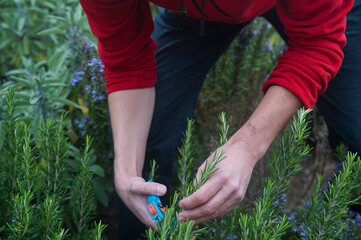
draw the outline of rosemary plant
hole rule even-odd
[[[280,139],[276,149],[273,153],[271,161],[271,170],[272,176],[265,179],[265,187],[262,196],[256,201],[254,211],[252,215],[244,214],[240,215],[239,223],[241,228],[241,235],[243,239],[278,239],[285,234],[290,225],[289,221],[285,215],[280,215],[282,209],[285,196],[285,192],[288,188],[291,176],[301,171],[300,161],[309,154],[310,148],[306,145],[305,140],[309,133],[308,123],[306,121],[306,115],[310,110],[300,109],[295,116],[291,125],[290,132],[286,132]]]
[[[361,170],[361,161],[359,157],[356,161],[356,154],[348,153],[345,160],[342,165],[343,169],[335,178],[333,182],[329,184],[328,188],[321,195],[320,188],[323,178],[318,175],[316,191],[312,195],[307,218],[305,220],[306,233],[303,239],[341,239],[343,234],[346,231],[347,225],[344,220],[348,217],[348,205],[360,203],[361,199],[361,195],[355,196],[353,194],[355,189],[359,190],[360,186]]]
[[[184,138],[182,140],[182,145],[178,150],[178,151],[180,155],[178,159],[177,160],[177,168],[176,170],[178,179],[180,183],[178,190],[179,191],[182,198],[186,196],[186,193],[187,185],[191,180],[191,175],[194,164],[194,149],[193,151],[194,145],[194,139],[193,135],[194,129],[194,120],[189,118],[187,128],[184,134]]]
[[[91,182],[94,172],[98,172],[96,165],[89,161],[89,156],[91,140],[87,138],[87,146],[80,162],[80,174],[71,174],[68,167],[69,162],[68,155],[69,147],[66,136],[64,114],[58,121],[50,120],[45,120],[38,131],[40,135],[34,138],[29,126],[22,121],[15,105],[15,92],[14,88],[9,88],[6,105],[3,112],[0,132],[2,136],[8,136],[0,147],[0,179],[1,211],[0,220],[1,224],[0,231],[0,239],[42,239],[46,240],[53,239],[65,239],[72,235],[74,239],[100,239],[105,226],[101,223],[94,223],[94,228],[89,225],[94,214],[95,208],[94,193]],[[67,181],[73,175],[74,181]],[[74,208],[68,208],[69,204]]]
[[[80,172],[78,176],[76,176],[74,186],[73,195],[72,218],[74,222],[76,229],[76,239],[82,239],[86,237],[89,233],[88,224],[93,218],[93,214],[95,209],[95,202],[93,188],[91,183],[92,175],[90,168],[89,160],[88,156],[90,151],[90,148],[92,141],[91,137],[87,136],[86,139],[86,147],[83,152],[83,156],[81,160]]]

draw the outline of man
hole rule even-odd
[[[180,207],[186,210],[178,215],[178,220],[193,219],[198,224],[224,215],[241,201],[247,188],[254,166],[266,151],[274,139],[299,107],[311,108],[315,105],[317,97],[326,90],[328,82],[334,77],[340,66],[343,56],[342,49],[346,41],[344,34],[346,23],[346,14],[352,6],[353,0],[339,0],[335,1],[249,0],[244,1],[230,0],[153,0],[154,3],[169,10],[158,15],[155,20],[155,29],[152,36],[153,24],[148,2],[144,0],[80,0],[86,13],[93,32],[99,39],[98,46],[100,56],[105,66],[106,81],[115,152],[114,169],[116,190],[125,205],[147,226],[156,227],[146,210],[147,201],[145,195],[150,194],[161,196],[166,193],[165,185],[158,183],[146,183],[142,177],[144,158],[155,158],[160,165],[160,181],[169,186],[173,153],[180,142],[181,134],[186,125],[186,119],[192,116],[197,97],[204,78],[210,68],[244,26],[255,17],[263,15],[269,19],[288,40],[289,47],[280,59],[278,64],[263,87],[264,97],[248,121],[221,147],[228,157],[219,164],[218,170],[197,192],[180,202]],[[119,239],[132,239],[128,234]]]

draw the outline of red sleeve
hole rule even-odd
[[[263,91],[266,92],[268,87],[273,84],[282,86],[288,89],[296,95],[302,102],[306,108],[312,108],[316,102],[317,96],[326,90],[328,82],[335,76],[341,64],[343,57],[342,49],[346,43],[346,39],[344,33],[346,25],[346,14],[351,8],[353,4],[353,0],[305,0],[301,1],[289,0],[277,0],[277,11],[281,21],[285,28],[285,32],[289,37],[289,47],[280,58],[277,66],[272,73],[263,87]]]
[[[104,65],[105,78],[108,93],[119,90],[150,87],[154,85],[156,81],[156,67],[154,55],[154,51],[156,47],[155,41],[151,38],[151,34],[154,28],[152,17],[148,1],[144,0],[79,0],[88,18],[89,24],[93,33],[98,39],[98,45],[99,55]]]

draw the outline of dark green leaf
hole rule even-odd
[[[8,39],[2,39],[2,41],[0,41],[0,50],[7,46],[10,42],[11,44],[12,39],[10,38],[6,38]]]
[[[63,30],[57,27],[53,27],[53,28],[46,29],[42,31],[38,32],[38,35],[43,35],[58,34],[64,35],[66,33]]]
[[[71,106],[76,108],[81,109],[81,106],[72,101],[66,99],[60,98],[52,98],[51,101],[54,102],[60,103],[66,105]]]
[[[65,61],[67,57],[67,51],[63,50],[58,50],[49,60],[49,66],[54,73],[58,72],[62,66],[63,66]]]
[[[38,101],[41,97],[41,95],[35,96],[37,95],[33,96],[32,96],[29,101],[30,104],[34,104],[38,102]]]
[[[90,172],[91,172],[98,175],[102,177],[105,177],[104,169],[98,165],[96,164],[93,165],[89,167]]]

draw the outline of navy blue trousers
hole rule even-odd
[[[337,147],[341,142],[345,143],[349,151],[361,153],[361,0],[355,0],[354,6],[347,16],[347,25],[346,30],[347,44],[343,50],[344,54],[344,59],[341,67],[335,78],[330,81],[327,90],[318,98],[317,105],[325,120],[328,126],[329,134],[329,141],[332,148]]]
[[[155,158],[160,167],[157,173],[160,177],[158,181],[170,187],[172,179],[172,169],[174,165],[174,152],[181,142],[182,133],[186,129],[187,119],[192,117],[200,90],[204,79],[209,70],[247,23],[243,24],[231,24],[212,22],[205,22],[205,29],[203,37],[199,35],[199,20],[190,18],[170,11],[163,11],[155,17],[155,29],[153,37],[157,43],[158,47],[155,53],[157,65],[156,103],[146,150],[146,159],[143,174],[149,171],[149,161]],[[345,60],[340,72],[335,79],[331,81],[328,90],[319,98],[318,105],[325,118],[330,130],[330,142],[334,147],[341,141],[348,143],[351,150],[361,152],[361,78],[361,45],[361,24],[356,24],[357,19],[360,23],[360,4],[361,0],[357,0],[357,5],[350,14],[347,34],[349,43],[345,49]],[[118,198],[119,212],[119,239],[129,240],[142,238],[145,228]],[[287,37],[283,31],[283,27],[274,8],[269,11],[263,15],[277,30],[287,42]],[[169,197],[167,196],[161,200],[166,204]]]

